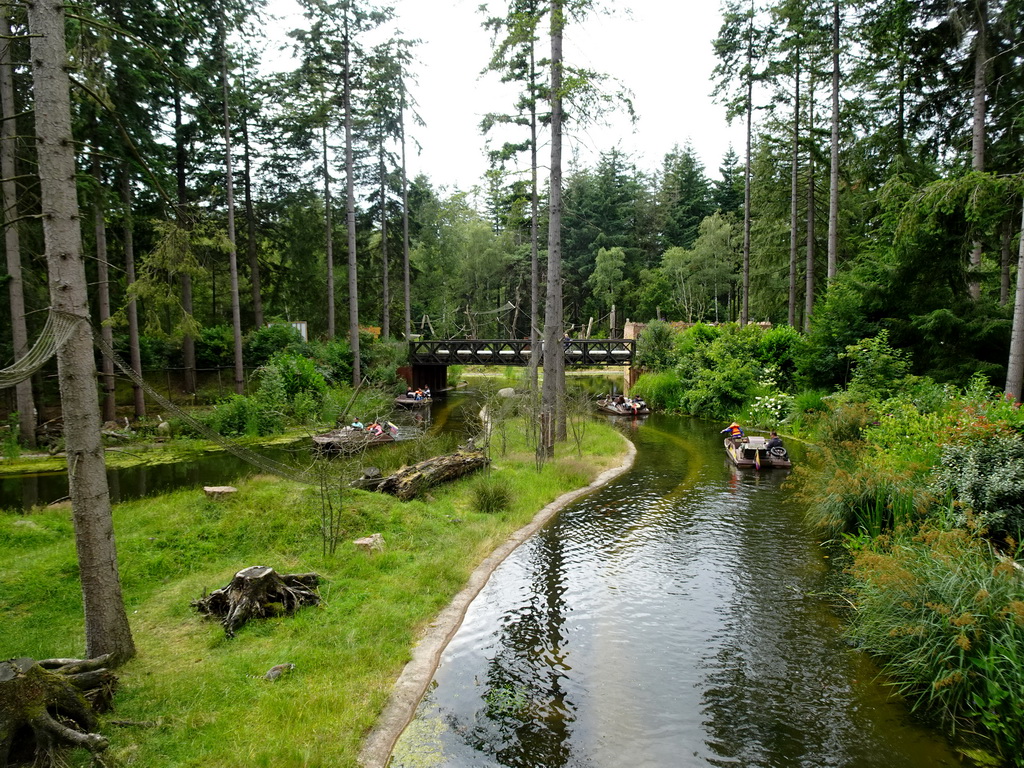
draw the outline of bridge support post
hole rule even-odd
[[[439,393],[448,388],[447,379],[447,365],[422,365],[414,364],[410,366],[404,366],[398,369],[398,375],[402,377],[410,387],[429,387],[432,393]]]

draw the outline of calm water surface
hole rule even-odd
[[[655,415],[640,426],[626,426],[639,451],[634,470],[567,509],[503,563],[470,608],[463,625],[446,650],[430,691],[397,748],[391,766],[520,766],[616,768],[648,766],[907,767],[960,765],[957,756],[941,734],[914,720],[902,703],[889,697],[869,659],[842,642],[836,617],[823,593],[833,579],[826,553],[802,523],[802,510],[781,472],[738,471],[726,462],[717,430],[703,422]]]

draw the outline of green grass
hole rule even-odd
[[[111,753],[120,766],[172,767],[355,766],[361,741],[377,717],[420,632],[463,586],[475,565],[547,503],[618,462],[624,448],[617,433],[601,424],[587,430],[587,461],[566,447],[537,474],[532,451],[516,440],[507,454],[495,456],[490,476],[512,489],[509,507],[491,514],[477,512],[473,500],[474,476],[435,489],[424,499],[403,504],[388,496],[357,491],[344,494],[342,541],[335,556],[322,556],[319,489],[262,476],[240,483],[237,495],[218,501],[207,500],[198,488],[116,506],[115,523],[125,600],[140,655],[121,669],[113,719],[157,722],[156,727],[102,728],[112,739]],[[24,514],[0,512],[0,658],[79,656],[84,645],[79,584],[69,508],[53,508]],[[255,564],[270,565],[281,573],[315,571],[321,574],[323,604],[288,617],[250,622],[230,641],[218,624],[196,615],[189,602],[227,583],[237,570]],[[377,532],[385,536],[385,552],[373,554],[356,551],[350,540]],[[282,661],[296,664],[296,670],[272,684],[257,677]]]

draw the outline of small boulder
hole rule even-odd
[[[370,536],[354,540],[354,544],[358,549],[369,552],[383,551],[385,542],[381,533],[375,533]]]
[[[237,488],[230,486],[205,486],[203,490],[207,497],[213,499],[218,499],[226,497],[237,492]]]

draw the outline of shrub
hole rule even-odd
[[[1024,733],[1019,722],[1024,686],[1024,584],[1010,561],[995,555],[985,541],[961,529],[946,531],[926,529],[913,538],[887,538],[857,552],[853,569],[856,611],[849,632],[864,648],[884,658],[886,674],[914,705],[928,708],[955,727],[969,721],[972,729],[987,734],[1004,755],[1019,755],[1024,745]]]
[[[246,365],[252,367],[264,366],[275,354],[287,351],[299,354],[305,354],[305,343],[300,332],[294,327],[287,324],[279,323],[254,329],[247,337],[244,342],[243,353]]]
[[[682,390],[679,380],[675,373],[670,371],[654,373],[642,373],[632,389],[632,395],[642,397],[649,405],[664,410],[673,410],[679,408]]]
[[[1010,535],[1020,541],[1024,532],[1024,441],[1017,435],[997,435],[981,442],[948,445],[943,449],[940,462],[935,472],[935,487],[940,494],[949,493],[960,504],[962,511],[956,523],[963,525],[967,522],[966,515],[969,511],[974,513],[978,525],[994,534]]]
[[[195,350],[197,366],[201,368],[216,368],[229,367],[233,365],[234,345],[233,328],[229,325],[224,324],[204,327],[195,341]]]
[[[648,324],[640,334],[636,344],[636,366],[646,368],[652,371],[663,371],[672,367],[676,361],[676,357],[674,349],[675,333],[671,326],[667,323],[656,320]]]
[[[287,353],[279,353],[261,370],[262,379],[275,378],[279,380],[274,386],[282,392],[287,403],[301,393],[306,393],[321,399],[328,388],[326,381],[311,359],[304,356]]]
[[[803,335],[792,326],[784,325],[775,327],[765,330],[758,341],[758,360],[764,366],[770,366],[774,369],[778,386],[783,389],[790,389],[793,385],[796,372],[796,361],[804,343]]]
[[[856,344],[849,345],[840,357],[852,360],[854,365],[850,382],[847,388],[848,395],[863,400],[888,398],[898,391],[903,380],[910,371],[910,363],[907,354],[900,350],[894,350],[888,343],[888,331],[882,329],[876,336],[863,339]]]
[[[217,406],[211,418],[210,426],[222,435],[247,436],[265,436],[280,432],[283,428],[283,421],[280,413],[261,400],[236,394]]]
[[[307,345],[307,355],[314,360],[325,379],[334,386],[345,385],[351,383],[354,358],[347,341],[336,339],[328,342],[315,342]]]

